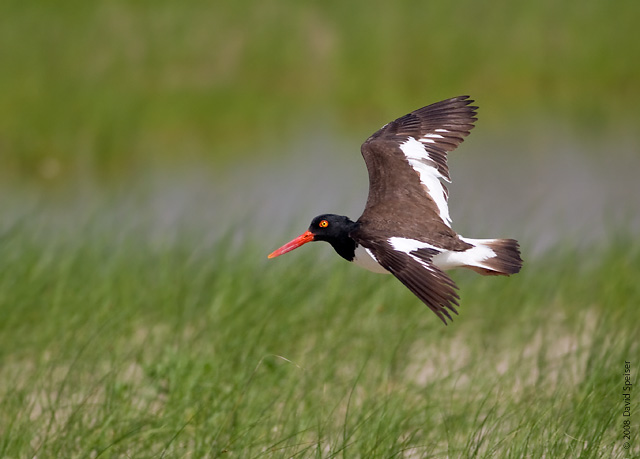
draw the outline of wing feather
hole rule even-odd
[[[407,195],[421,212],[425,212],[442,221],[447,226],[451,226],[447,203],[448,192],[441,180],[451,181],[447,161],[447,153],[455,149],[464,139],[474,126],[477,107],[469,105],[473,102],[465,95],[432,104],[414,111],[387,124],[369,138],[362,146],[361,151],[369,172],[369,194],[363,218],[371,219],[371,210],[380,206],[389,207],[407,203]]]
[[[377,261],[390,272],[437,315],[445,324],[452,319],[450,312],[457,314],[459,296],[456,292],[457,286],[452,279],[439,268],[432,264],[432,257],[440,252],[434,248],[420,248],[407,253],[400,250],[395,250],[389,242],[384,240],[373,240],[356,232],[351,235],[359,243],[371,251]]]

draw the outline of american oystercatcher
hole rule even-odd
[[[315,217],[306,232],[270,254],[269,259],[281,255],[312,241],[327,241],[341,257],[371,271],[392,274],[431,309],[446,325],[451,318],[450,311],[457,314],[458,299],[457,286],[444,270],[461,267],[468,268],[484,275],[511,275],[519,272],[522,265],[518,242],[513,239],[473,239],[460,236],[452,228],[448,208],[448,192],[441,180],[451,182],[447,162],[447,154],[460,144],[474,126],[476,110],[468,96],[459,96],[423,107],[387,124],[366,140],[360,149],[369,173],[369,193],[363,215],[355,222],[344,216],[326,214]]]

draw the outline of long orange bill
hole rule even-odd
[[[291,251],[305,244],[314,240],[314,235],[310,231],[306,231],[306,232],[296,238],[268,255],[269,259],[276,257]]]

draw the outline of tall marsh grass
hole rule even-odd
[[[204,250],[193,232],[164,243],[149,241],[144,227],[104,231],[105,223],[87,222],[74,238],[62,238],[33,226],[3,233],[0,243],[2,262],[0,281],[0,432],[0,454],[4,457],[217,457],[223,455],[242,457],[469,457],[632,457],[621,448],[622,376],[625,359],[635,363],[640,355],[637,338],[640,252],[625,242],[595,250],[588,266],[569,253],[528,260],[522,274],[508,279],[484,278],[468,273],[455,273],[463,297],[459,315],[447,328],[395,280],[359,270],[338,259],[322,258],[313,249],[279,263],[267,262],[264,249],[249,241],[238,250],[224,237]],[[640,444],[635,428],[631,452],[637,455]],[[633,413],[640,408],[633,399]]]

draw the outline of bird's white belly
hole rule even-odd
[[[357,265],[363,268],[373,272],[378,273],[389,274],[389,271],[379,264],[378,262],[370,251],[370,250],[360,245],[356,247],[354,258],[352,262]]]

